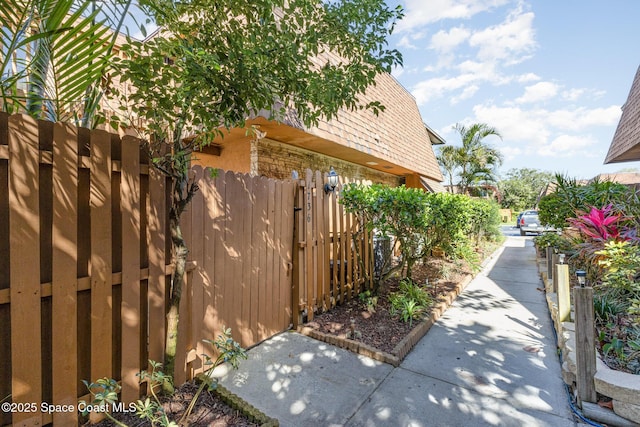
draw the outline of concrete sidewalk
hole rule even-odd
[[[221,384],[270,416],[277,418],[283,427],[331,426],[574,426],[563,385],[553,332],[535,262],[535,253],[530,238],[508,237],[498,254],[468,286],[452,306],[397,368],[373,360],[295,333],[284,333],[265,342],[249,351],[249,360],[242,362],[240,370],[223,374]]]

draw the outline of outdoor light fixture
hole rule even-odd
[[[576,276],[580,287],[585,287],[586,281],[586,271],[582,270],[577,270],[576,272]]]
[[[566,255],[564,253],[560,253],[559,255],[558,253],[558,259],[560,264],[564,264],[565,258]]]
[[[327,194],[334,191],[336,186],[337,186],[339,181],[339,177],[338,175],[332,166],[331,166],[327,176],[327,181],[325,184],[324,189]]]

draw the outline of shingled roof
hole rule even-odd
[[[640,160],[640,66],[637,71],[627,100],[622,109],[622,114],[607,155],[604,162],[606,164],[611,163]]]
[[[424,124],[414,97],[391,75],[386,73],[377,76],[375,85],[370,87],[360,101],[367,103],[375,100],[380,101],[386,109],[377,116],[368,110],[354,110],[342,109],[334,120],[321,121],[317,127],[305,128],[303,124],[291,117],[283,120],[284,124],[303,130],[307,133],[342,146],[351,148],[396,165],[420,175],[431,178],[439,183],[443,178],[432,147],[433,142],[444,143],[444,140]]]

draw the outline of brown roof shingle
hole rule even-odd
[[[622,109],[622,115],[618,125],[608,152],[604,162],[605,164],[625,161],[640,160],[640,66],[637,71],[627,100]]]
[[[415,98],[392,76],[386,73],[377,76],[375,85],[370,86],[361,100],[363,104],[376,100],[381,102],[386,109],[377,116],[369,110],[353,110],[342,109],[336,118],[330,121],[322,120],[317,127],[306,129],[298,120],[285,120],[286,124],[299,128],[311,134],[347,147],[353,148],[411,170],[420,175],[427,176],[439,182],[443,179],[432,147],[430,135],[422,119]]]

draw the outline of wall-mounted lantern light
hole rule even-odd
[[[338,175],[332,166],[331,166],[327,176],[326,182],[324,188],[325,193],[329,193],[334,191],[336,186],[337,186],[339,181],[339,177]]]
[[[582,270],[577,270],[576,273],[577,280],[580,286],[581,287],[585,287],[586,281],[586,271]]]

